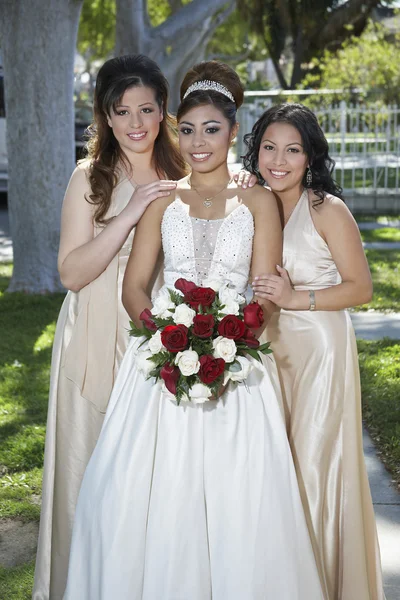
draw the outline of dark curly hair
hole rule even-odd
[[[106,119],[116,107],[126,90],[138,86],[148,87],[154,90],[157,102],[165,115],[160,124],[160,131],[155,141],[153,153],[153,163],[159,177],[177,180],[183,177],[187,171],[186,165],[178,150],[176,131],[176,120],[168,114],[168,101],[169,89],[167,80],[156,63],[146,56],[138,54],[116,57],[105,62],[98,73],[94,97],[94,122],[89,128],[88,156],[91,161],[89,169],[89,181],[92,193],[85,199],[96,206],[94,218],[97,223],[103,224],[107,222],[106,216],[110,206],[113,191],[118,181],[117,168],[120,162],[130,171],[129,161],[120,147]]]
[[[311,184],[307,183],[305,170],[302,182],[303,187],[313,190],[317,198],[313,203],[313,207],[322,204],[327,193],[337,196],[343,200],[342,189],[335,181],[331,175],[335,164],[334,160],[330,157],[328,143],[314,113],[304,105],[297,103],[276,105],[266,110],[253,127],[251,133],[245,135],[244,140],[248,150],[246,154],[242,156],[244,168],[257,176],[261,185],[266,183],[259,170],[258,158],[261,142],[266,129],[273,123],[281,122],[289,124],[296,128],[300,134],[305,154],[307,155],[312,176]]]

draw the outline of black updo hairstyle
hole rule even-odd
[[[307,155],[312,176],[312,180],[309,184],[306,179],[307,168],[304,174],[302,182],[303,187],[313,190],[317,198],[313,203],[314,207],[322,204],[327,193],[337,196],[343,200],[342,189],[335,181],[331,175],[335,164],[334,160],[330,157],[328,143],[314,113],[304,105],[298,103],[277,105],[266,110],[253,127],[251,133],[244,135],[244,141],[248,148],[247,152],[243,157],[244,168],[257,176],[262,186],[266,183],[259,170],[258,159],[261,142],[264,134],[269,125],[280,122],[289,124],[296,128],[300,134],[305,154]]]
[[[238,108],[242,105],[244,96],[244,89],[239,77],[235,71],[230,66],[218,61],[213,60],[202,62],[197,64],[188,71],[181,85],[180,92],[181,101],[177,113],[177,121],[179,122],[186,113],[193,108],[206,105],[212,105],[219,109],[221,112],[230,123],[232,128],[236,123],[236,116]],[[185,99],[184,96],[189,87],[197,82],[209,80],[221,84],[233,95],[234,102],[223,94],[214,90],[197,90],[191,93]]]

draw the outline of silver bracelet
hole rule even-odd
[[[315,295],[315,291],[313,290],[309,290],[309,298],[310,302],[309,309],[310,311],[314,311],[316,310]]]

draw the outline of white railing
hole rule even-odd
[[[314,111],[329,142],[330,154],[336,163],[334,177],[344,191],[346,198],[366,197],[373,198],[386,197],[389,201],[398,203],[400,191],[400,146],[399,142],[400,126],[400,107],[396,105],[379,107],[362,103],[352,104],[341,101],[338,103],[316,108]],[[310,95],[309,89],[283,92],[246,92],[244,104],[240,110],[238,118],[241,132],[249,132],[255,122],[267,108],[278,101],[276,96]],[[239,135],[236,153],[238,163],[246,150],[240,135]],[[334,94],[337,90],[319,90],[317,94]]]

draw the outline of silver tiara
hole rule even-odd
[[[210,90],[218,92],[224,95],[228,98],[235,103],[234,97],[230,91],[226,87],[219,83],[214,81],[208,80],[203,80],[194,83],[187,89],[183,97],[184,100],[189,94],[195,91],[200,90]]]

